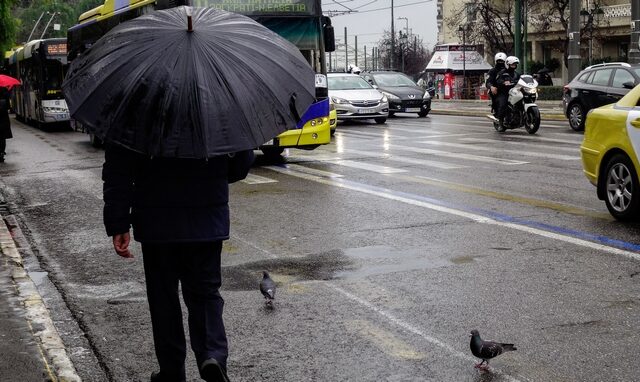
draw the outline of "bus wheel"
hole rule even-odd
[[[262,147],[261,150],[266,157],[271,158],[277,158],[284,152],[284,148],[280,147]]]
[[[103,141],[92,133],[90,133],[89,136],[89,140],[92,146],[96,148],[99,148],[103,146]]]

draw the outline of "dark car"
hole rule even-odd
[[[587,113],[592,109],[616,102],[625,95],[640,82],[640,65],[631,65],[627,63],[616,62],[592,65],[582,71],[568,84],[564,86],[563,97],[563,107],[571,128],[577,131],[583,130]]]
[[[373,71],[360,73],[362,77],[379,90],[387,97],[389,104],[389,116],[393,116],[397,112],[417,113],[421,117],[426,117],[431,109],[431,96],[429,92],[417,85],[411,78],[400,72],[388,71]]]

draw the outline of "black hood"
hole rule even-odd
[[[379,90],[388,92],[397,96],[403,99],[422,99],[425,92],[425,90],[417,86],[413,87],[409,86],[400,86],[396,87],[379,87]],[[414,98],[410,98],[410,94],[414,96]]]

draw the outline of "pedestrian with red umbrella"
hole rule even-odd
[[[10,102],[9,100],[10,92],[8,88],[0,86],[0,162],[4,162],[6,153],[6,139],[12,138],[11,123],[10,125],[9,110]]]
[[[220,294],[222,241],[229,239],[229,183],[245,178],[253,160],[253,150],[286,130],[295,128],[300,118],[315,100],[315,73],[297,48],[285,39],[247,17],[210,8],[177,7],[144,15],[115,27],[72,63],[62,88],[72,115],[106,143],[105,160],[103,169],[104,223],[117,255],[126,258],[134,257],[129,249],[131,227],[134,239],[142,244],[143,261],[155,348],[160,370],[151,376],[151,382],[185,382],[186,344],[179,293],[179,285],[188,311],[189,337],[201,377],[208,382],[227,382],[228,344],[222,317],[224,302]]]

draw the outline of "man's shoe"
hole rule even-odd
[[[208,382],[230,382],[225,369],[221,366],[217,360],[213,358],[210,358],[203,362],[200,367],[200,374],[203,379]]]
[[[150,382],[186,382],[186,378],[169,378],[164,376],[159,372],[153,372],[150,378]]]

